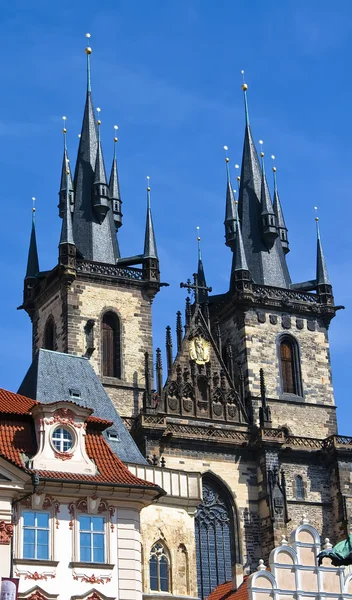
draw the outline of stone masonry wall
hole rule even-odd
[[[57,286],[49,297],[37,309],[33,318],[33,357],[38,349],[44,347],[44,336],[45,326],[50,316],[53,319],[55,327],[55,335],[54,350],[61,352],[65,352],[65,330],[62,311],[63,299],[65,293],[63,289]]]
[[[291,417],[298,416],[290,428],[295,435],[318,437],[323,437],[335,432],[335,421],[333,416],[318,409],[314,416],[307,423],[305,406],[292,404],[296,398],[282,393],[277,340],[281,334],[289,334],[295,338],[299,346],[303,393],[302,401],[307,404],[334,406],[328,339],[326,328],[314,318],[308,319],[263,309],[259,311],[249,310],[244,314],[239,311],[221,324],[222,336],[225,343],[230,342],[234,348],[234,357],[242,363],[247,393],[258,398],[260,394],[260,369],[264,369],[267,398],[282,399],[284,406],[272,403],[271,407],[274,427],[282,424],[282,417],[288,407],[294,405],[293,409],[289,408]],[[324,424],[320,432],[318,422]]]

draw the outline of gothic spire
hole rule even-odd
[[[39,262],[38,255],[36,238],[35,221],[35,197],[32,198],[33,203],[32,212],[32,223],[30,241],[28,255],[27,266],[25,278],[35,278],[39,271]]]
[[[151,178],[147,177],[148,184],[147,185],[147,214],[146,219],[145,238],[143,258],[149,258],[158,259],[157,249],[153,224],[150,202],[150,191],[151,189],[149,183]]]
[[[87,89],[84,113],[74,179],[75,199],[73,218],[73,234],[79,255],[87,260],[112,264],[116,264],[119,254],[113,217],[108,196],[107,183],[104,190],[101,181],[99,187],[94,185],[95,180],[101,176],[101,169],[103,169],[103,163],[101,147],[98,143],[97,125],[95,121],[91,90],[91,78],[90,61],[91,49],[88,45],[85,51],[87,58]],[[101,195],[96,206],[97,198],[95,194],[97,190]],[[105,216],[99,206],[106,208]],[[105,202],[98,202],[101,198]],[[97,168],[100,174],[95,173]],[[86,35],[90,39],[90,34]]]
[[[121,200],[119,182],[117,166],[116,151],[116,144],[118,140],[116,135],[118,127],[116,124],[114,127],[115,132],[114,139],[114,148],[113,159],[110,177],[109,184],[110,198],[112,203],[112,207],[116,232],[122,224]]]
[[[197,227],[198,235],[197,234],[198,250],[198,264],[197,271],[199,291],[198,294],[198,300],[200,304],[208,302],[209,299],[207,287],[204,270],[202,259],[200,242],[199,227]]]
[[[262,175],[257,152],[254,143],[249,122],[249,115],[247,97],[248,86],[244,81],[242,87],[244,93],[245,113],[245,130],[241,172],[238,210],[244,249],[250,273],[254,283],[286,288],[290,286],[290,278],[282,247],[276,231],[276,235],[270,248],[264,238],[262,224],[265,216],[262,212],[262,200],[266,207],[267,200],[270,200],[269,208],[273,213],[269,213],[276,222],[264,174],[264,185],[262,185]]]
[[[70,201],[69,186],[69,181],[70,172],[68,160],[67,159],[66,168],[66,196],[65,205],[63,209],[62,225],[60,239],[60,245],[68,244],[74,246],[74,242],[72,224],[72,217]]]
[[[329,280],[327,268],[323,252],[320,234],[319,223],[319,219],[320,218],[316,217],[317,242],[317,258],[316,277],[317,285],[331,285]]]
[[[237,271],[249,271],[246,256],[241,230],[240,222],[239,221],[238,214],[236,214],[236,220],[235,231],[236,239],[234,253],[233,257],[232,270],[233,273]]]
[[[273,165],[272,170],[273,170],[274,188],[274,198],[273,207],[276,218],[279,236],[284,253],[285,255],[290,251],[289,246],[288,235],[288,231],[285,222],[282,209],[277,186],[276,167],[277,166]],[[272,155],[273,162],[276,156]]]
[[[67,149],[66,138],[66,116],[62,117],[64,123],[63,130],[62,129],[63,134],[64,146],[62,166],[59,196],[59,215],[62,219],[64,214],[66,201],[66,194],[67,188],[69,192],[70,208],[73,212],[74,198],[74,190],[70,166]],[[69,172],[68,177],[66,172],[68,167]]]
[[[262,168],[261,181],[261,210],[262,232],[265,243],[271,248],[275,240],[278,236],[278,232],[277,228],[276,219],[266,178],[265,170],[264,153],[261,147],[261,153],[260,151]],[[262,145],[264,141],[260,140],[260,144]]]
[[[232,188],[229,167],[229,159],[227,154],[225,159],[226,167],[227,178],[226,191],[226,204],[224,225],[225,227],[225,244],[233,250],[234,249],[235,235],[235,203],[234,192]],[[228,148],[227,146],[224,146],[225,152],[227,152]]]

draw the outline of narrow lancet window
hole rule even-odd
[[[53,318],[50,316],[47,321],[45,326],[44,335],[44,348],[48,350],[54,350],[55,336],[55,326]]]
[[[297,475],[295,479],[296,489],[296,499],[299,500],[304,500],[304,491],[303,478],[299,475]]]
[[[104,314],[102,324],[102,368],[104,376],[111,377],[121,378],[121,359],[120,352],[121,348],[120,333],[120,321],[117,315],[111,311]]]
[[[279,353],[280,357],[281,383],[282,393],[302,396],[302,388],[300,372],[299,353],[297,342],[289,336],[284,336],[280,341]]]
[[[166,592],[170,592],[170,577],[169,558],[167,550],[161,542],[157,542],[151,549],[149,561],[150,577],[150,591]]]

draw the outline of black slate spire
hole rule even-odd
[[[116,153],[116,144],[118,140],[116,136],[117,126],[114,126],[115,131],[114,142],[114,150],[113,159],[110,177],[109,183],[110,199],[112,204],[112,208],[114,220],[116,231],[121,227],[122,223],[121,201],[119,181],[118,175]]]
[[[317,285],[331,285],[329,280],[327,268],[325,259],[322,247],[319,225],[319,220],[317,216],[316,218],[317,240],[317,258],[316,275],[316,279]]]
[[[90,60],[91,48],[87,47],[86,51],[87,59],[87,93],[74,179],[75,201],[73,216],[73,234],[79,255],[87,260],[112,264],[116,264],[119,254],[113,217],[108,196],[108,187],[105,180],[106,207],[108,209],[103,219],[101,213],[93,208],[94,198],[93,190],[96,179],[100,178],[103,167],[103,161],[101,148],[98,143],[97,127],[95,120],[91,91]],[[98,183],[102,189],[102,182]],[[101,196],[105,199],[105,195]]]
[[[34,203],[35,199],[33,197],[32,219],[32,223],[28,256],[26,273],[25,278],[35,278],[39,271],[39,262],[38,255],[36,238],[35,221],[35,208]]]
[[[262,232],[264,240],[268,247],[271,248],[275,240],[278,236],[277,222],[272,203],[265,173],[264,153],[261,149],[262,170],[261,181],[261,210]],[[261,145],[264,142],[260,141]]]
[[[62,219],[65,211],[66,199],[66,193],[68,188],[69,193],[70,207],[72,213],[74,206],[74,188],[72,180],[72,176],[70,166],[67,149],[66,140],[66,118],[64,115],[63,119],[64,123],[63,131],[64,141],[64,148],[62,165],[61,174],[60,189],[59,194],[59,215]],[[67,168],[69,172],[67,176],[67,174]]]
[[[69,164],[67,160],[66,169],[66,180],[67,178],[66,187],[66,197],[65,204],[63,212],[63,216],[61,232],[60,239],[60,246],[64,244],[75,245],[74,242],[72,224],[72,217],[70,201],[69,188],[69,182],[68,182],[70,174]]]
[[[289,246],[288,235],[288,231],[285,222],[282,209],[277,187],[276,168],[277,167],[273,166],[274,184],[274,198],[273,207],[276,218],[279,236],[283,250],[284,254],[286,254],[290,251]],[[275,156],[272,156],[274,161]]]
[[[247,84],[243,83],[246,120],[239,195],[239,216],[246,258],[250,273],[254,283],[279,287],[288,288],[291,282],[282,246],[277,235],[271,248],[263,239],[261,194],[262,188],[262,176],[257,153],[254,143],[249,122],[248,107],[246,93],[248,88]]]
[[[158,259],[157,249],[153,224],[150,202],[150,193],[149,178],[148,176],[147,197],[147,210],[146,221],[145,236],[144,251],[143,255],[144,259]]]
[[[226,164],[227,181],[226,186],[226,199],[225,218],[224,222],[225,230],[225,244],[234,250],[235,236],[235,223],[236,219],[235,210],[235,202],[234,193],[232,188],[230,175],[229,168],[229,158],[226,156],[225,160]],[[227,146],[223,146],[226,152],[228,150]]]
[[[199,304],[206,303],[209,301],[208,291],[206,281],[202,259],[201,249],[200,242],[199,227],[197,227],[198,233],[197,239],[198,245],[198,256],[197,279],[199,288],[198,295],[198,300]]]

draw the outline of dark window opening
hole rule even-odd
[[[282,392],[295,395],[302,395],[302,390],[299,359],[299,352],[297,344],[295,340],[289,336],[286,336],[281,339],[280,346],[281,379],[282,381]]]
[[[201,399],[203,402],[207,402],[208,400],[208,383],[206,378],[204,377],[200,377],[198,380],[198,388]]]
[[[166,592],[170,591],[169,562],[168,554],[164,546],[159,541],[151,549],[149,562],[150,576],[150,591]]]
[[[50,316],[47,322],[46,322],[44,334],[44,348],[48,350],[54,350],[55,336],[55,327],[53,319]]]
[[[115,313],[109,312],[104,314],[102,325],[102,358],[103,376],[121,378],[121,358],[120,353],[121,349],[120,336],[120,321],[118,317]]]
[[[304,500],[304,491],[303,478],[299,475],[297,475],[295,479],[296,487],[296,499],[303,500]]]
[[[202,485],[203,489],[203,499],[197,510],[195,521],[197,577],[199,598],[206,599],[214,588],[227,581],[231,581],[232,575],[232,565],[237,562],[236,557],[239,541],[237,537],[237,520],[235,520],[235,513],[230,493],[210,477],[204,477]]]

